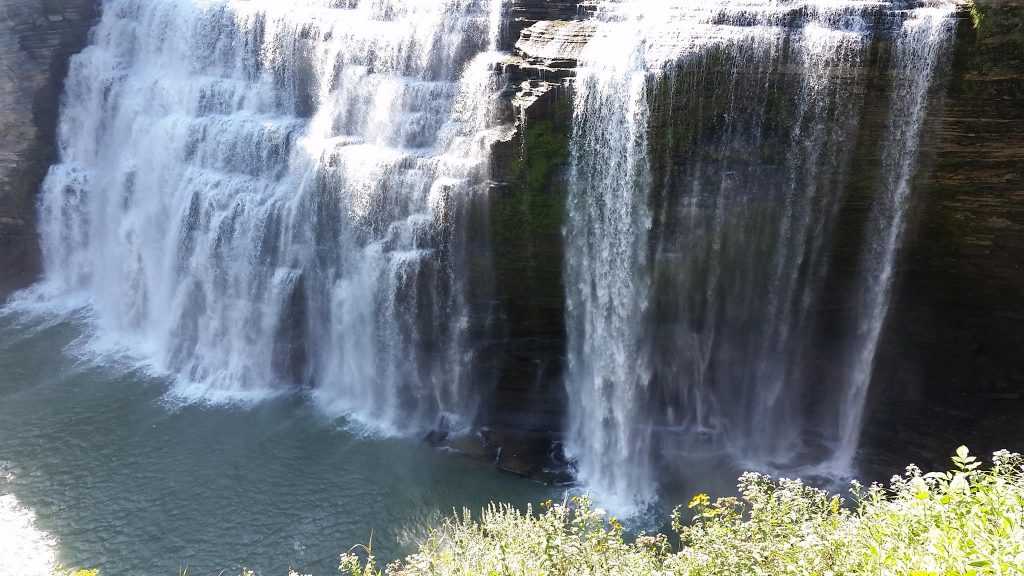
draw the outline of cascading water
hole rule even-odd
[[[947,3],[916,9],[903,21],[895,42],[894,55],[896,69],[907,72],[895,78],[890,117],[881,156],[883,161],[881,194],[875,203],[865,256],[860,322],[845,401],[849,409],[843,412],[840,424],[840,444],[835,456],[836,465],[850,467],[860,438],[865,403],[883,327],[888,314],[896,264],[906,223],[912,180],[918,165],[919,145],[933,79],[952,38],[954,6]]]
[[[951,28],[952,5],[916,6],[870,1],[808,2],[674,0],[655,3],[638,0],[598,4],[596,33],[583,52],[576,85],[567,241],[568,330],[570,334],[568,451],[585,486],[626,514],[656,499],[658,456],[726,453],[745,466],[791,470],[816,462],[842,474],[852,463],[878,338],[884,317],[928,89]],[[821,355],[819,313],[833,296],[823,291],[864,107],[865,61],[875,39],[893,37],[893,93],[878,211],[867,235],[882,240],[868,251],[866,294],[859,306],[854,350],[837,354],[857,358],[854,368],[830,374],[808,360]]]
[[[651,22],[637,19],[616,27],[589,45],[575,86],[569,206],[566,233],[568,250],[566,275],[569,342],[570,415],[567,454],[577,461],[579,478],[600,493],[630,500],[645,500],[652,480],[647,451],[636,449],[649,443],[649,427],[637,426],[644,418],[644,401],[652,369],[640,343],[644,337],[650,276],[646,246],[651,219],[646,200],[650,177],[647,160],[649,110],[646,97],[647,67],[646,56],[637,44]]]
[[[192,400],[243,401],[279,392],[285,382],[313,386],[320,405],[386,431],[411,431],[443,421],[454,427],[473,418],[477,389],[468,385],[474,364],[470,333],[480,325],[465,284],[469,269],[487,258],[464,237],[486,175],[491,107],[497,85],[493,67],[501,0],[305,0],[298,2],[223,0],[106,0],[92,46],[72,61],[60,130],[61,163],[51,170],[40,206],[48,296],[84,295],[100,331],[161,370],[181,376],[174,393]]]
[[[486,221],[487,150],[506,129],[497,126],[498,46],[505,4],[500,0],[304,0],[283,5],[271,0],[107,0],[92,46],[73,60],[60,127],[61,160],[45,182],[40,217],[47,278],[42,297],[85,299],[100,334],[178,380],[173,393],[188,400],[245,401],[280,392],[290,384],[311,387],[318,405],[384,431],[401,433],[469,423],[485,387],[475,355],[489,325],[488,252],[475,220]],[[726,454],[745,465],[788,470],[810,463],[845,473],[854,458],[880,334],[885,321],[928,96],[951,30],[952,4],[873,0],[610,0],[599,2],[575,83],[566,238],[569,421],[566,447],[584,484],[622,511],[656,499],[658,467],[673,454]],[[821,309],[836,305],[826,288],[865,104],[872,45],[890,43],[891,99],[874,210],[867,226],[855,326],[823,327]],[[821,333],[839,331],[849,350],[822,352]]]

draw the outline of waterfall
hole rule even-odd
[[[646,491],[652,480],[645,450],[636,451],[648,443],[649,429],[636,425],[644,419],[643,401],[650,378],[650,366],[639,343],[644,335],[650,277],[645,248],[651,219],[646,200],[650,177],[647,160],[649,110],[646,95],[646,62],[639,43],[651,21],[636,19],[614,28],[588,45],[575,87],[568,220],[566,228],[567,260],[566,275],[569,336],[569,422],[567,454],[578,462],[578,477],[595,491],[622,499],[644,501],[650,496]]]
[[[493,334],[487,195],[491,145],[510,131],[502,122],[501,36],[508,5],[500,0],[106,0],[91,46],[72,60],[59,127],[60,162],[49,171],[39,206],[46,279],[36,293],[49,301],[84,302],[94,324],[94,348],[128,354],[174,380],[171,395],[184,401],[247,402],[301,388],[329,415],[346,415],[375,432],[399,434],[471,425],[488,388],[489,370],[479,356]],[[620,511],[636,510],[658,498],[660,473],[675,456],[725,456],[740,465],[773,470],[848,471],[854,462],[879,341],[888,312],[929,98],[950,40],[955,5],[944,0],[603,0],[587,3],[592,22],[566,27],[575,43],[590,33],[575,76],[565,243],[568,421],[565,447],[582,483]],[[857,146],[876,146],[881,159],[863,235],[852,298],[833,286],[838,248],[852,223],[841,209],[854,188]],[[872,105],[863,98],[882,77],[892,85],[880,142],[863,143]]]
[[[819,469],[846,470],[853,457],[880,328],[884,319],[928,89],[951,27],[952,4],[920,7],[884,2],[669,1],[656,3],[632,1],[598,3],[596,33],[583,52],[576,84],[566,263],[569,343],[567,450],[584,485],[626,515],[657,499],[659,462],[679,456],[725,454],[743,466],[772,470]],[[891,66],[894,86],[875,216],[867,233],[873,248],[866,250],[865,295],[857,307],[865,325],[839,329],[853,332],[855,367],[836,375],[822,370],[810,360],[828,355],[818,340],[824,331],[819,314],[836,296],[824,290],[865,106],[867,59],[872,42],[884,37],[896,47]]]
[[[896,69],[904,72],[894,79],[891,113],[882,150],[882,193],[874,205],[863,266],[864,274],[856,343],[840,425],[840,444],[835,456],[835,465],[848,469],[853,461],[859,440],[866,397],[870,384],[880,339],[889,308],[896,264],[904,231],[914,175],[917,168],[922,129],[934,76],[952,40],[954,5],[938,4],[915,10],[903,21],[895,42],[894,55]]]
[[[251,401],[297,386],[312,387],[317,403],[330,413],[345,414],[380,431],[400,433],[437,425],[460,426],[473,419],[479,385],[470,386],[475,362],[471,334],[483,325],[466,284],[470,269],[486,261],[481,248],[466,239],[487,175],[492,105],[498,87],[494,64],[500,0],[300,0],[107,0],[91,46],[72,60],[59,130],[60,163],[52,168],[44,186],[40,217],[48,295],[54,298],[84,297],[102,337],[177,380],[172,393],[184,399],[217,402]]]

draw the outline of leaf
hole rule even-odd
[[[969,449],[965,446],[960,446],[956,451],[956,455],[963,460],[969,457]]]

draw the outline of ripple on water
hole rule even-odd
[[[75,346],[91,334],[89,323],[76,317],[39,329],[48,320],[23,312],[0,314],[0,458],[0,476],[16,474],[15,482],[0,481],[0,494],[11,492],[17,496],[17,508],[7,502],[6,527],[18,509],[19,526],[36,526],[34,533],[52,535],[19,540],[46,543],[63,565],[97,567],[107,576],[175,574],[186,565],[195,574],[237,573],[242,564],[266,574],[285,574],[290,567],[319,576],[337,573],[337,555],[354,544],[372,541],[377,556],[388,561],[410,551],[430,523],[464,507],[476,511],[495,498],[524,506],[560,496],[561,492],[497,472],[492,465],[436,451],[413,439],[367,437],[350,432],[349,422],[324,414],[307,395],[293,394],[250,406],[174,403],[167,400],[178,381],[154,376],[129,362],[83,361]],[[0,564],[0,576],[34,576],[38,572]],[[12,553],[3,548],[3,557],[38,558],[40,554]],[[4,547],[13,547],[12,531],[4,528]],[[42,567],[54,556],[44,548]]]

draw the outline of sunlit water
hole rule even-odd
[[[41,192],[39,220],[46,284],[37,296],[43,303],[85,299],[106,339],[176,378],[175,393],[185,400],[253,403],[300,386],[315,387],[318,404],[337,415],[348,415],[385,434],[415,434],[442,425],[457,429],[472,422],[484,387],[477,357],[478,334],[489,325],[485,293],[467,287],[471,269],[487,270],[487,243],[470,236],[473,208],[485,201],[489,145],[495,135],[491,108],[499,83],[493,67],[500,2],[450,0],[350,2],[307,0],[299,3],[231,0],[106,0],[90,46],[70,61],[58,131],[59,162],[52,167]]]
[[[665,481],[657,462],[685,454],[729,455],[742,467],[844,479],[854,471],[872,371],[889,307],[889,295],[908,209],[928,98],[951,42],[956,6],[953,2],[860,1],[686,0],[597,2],[594,36],[582,51],[575,83],[566,236],[569,425],[565,445],[582,481],[614,509],[628,515],[658,501]],[[862,97],[870,83],[869,47],[883,37],[894,46],[894,56],[882,66],[892,93],[879,178],[856,282],[863,285],[852,324],[833,328],[850,342],[831,362],[843,366],[827,374],[811,366],[827,356],[820,336],[826,308],[838,297],[826,289],[840,209],[850,188],[848,177],[864,118]]]
[[[86,359],[78,353],[83,323],[0,313],[0,551],[3,576],[42,574],[56,561],[66,566],[101,567],[105,576],[171,575],[188,565],[193,575],[235,573],[243,564],[263,574],[285,574],[289,566],[314,574],[336,574],[337,556],[355,544],[372,541],[377,554],[388,560],[411,548],[428,523],[461,507],[477,509],[494,499],[525,505],[561,495],[560,491],[500,472],[488,463],[434,450],[415,440],[377,440],[353,436],[342,421],[328,419],[301,395],[282,396],[250,408],[174,404],[166,399],[170,384],[110,357]]]
[[[56,564],[55,542],[52,536],[38,529],[35,522],[35,515],[20,504],[15,496],[8,494],[0,494],[0,574],[8,574],[22,576],[48,576],[54,571]],[[7,473],[0,473],[0,481],[7,482]]]

